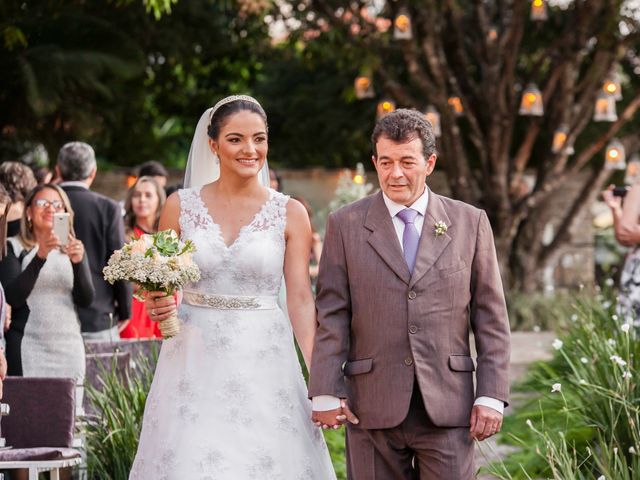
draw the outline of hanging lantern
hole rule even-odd
[[[561,125],[554,133],[551,151],[556,154],[562,152],[569,153],[569,148],[566,147],[566,143],[568,135],[569,130],[566,125]]]
[[[379,102],[377,106],[376,114],[376,118],[379,119],[392,112],[395,111],[396,107],[395,103],[391,100],[386,99]]]
[[[430,105],[426,108],[425,115],[426,118],[432,126],[435,137],[441,137],[441,130],[440,115],[434,107]]]
[[[631,158],[627,164],[627,167],[625,175],[624,183],[628,185],[632,185],[640,181],[640,157],[636,152]]]
[[[361,99],[370,98],[374,97],[374,92],[371,77],[367,75],[359,75],[354,81],[354,87],[356,98]]]
[[[605,168],[611,170],[622,170],[626,169],[625,155],[625,151],[624,147],[620,141],[614,138],[606,147],[605,158]]]
[[[605,93],[613,96],[616,101],[618,101],[622,99],[621,87],[620,78],[616,70],[612,69],[605,79],[602,88]]]
[[[412,27],[411,18],[407,10],[402,9],[394,19],[394,33],[393,38],[396,40],[410,40],[412,37]]]
[[[530,83],[524,91],[522,97],[519,112],[520,115],[531,116],[543,116],[544,111],[541,92],[535,84]]]
[[[464,110],[460,97],[456,96],[452,96],[448,98],[448,103],[454,112],[456,116],[460,116],[463,114]]]
[[[498,36],[498,31],[496,27],[492,25],[489,29],[487,33],[487,37],[489,41],[493,42],[497,40]]]
[[[617,121],[616,104],[614,96],[605,93],[601,91],[598,95],[595,103],[593,119],[594,121],[613,122]]]
[[[547,21],[548,17],[547,7],[546,0],[532,0],[531,4],[530,19],[533,21]]]

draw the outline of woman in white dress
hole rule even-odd
[[[315,310],[307,268],[312,236],[308,216],[302,205],[268,187],[266,114],[255,99],[243,95],[226,98],[202,115],[195,134],[185,180],[187,188],[169,197],[161,217],[159,230],[174,228],[184,240],[193,240],[197,249],[194,259],[201,269],[201,281],[185,289],[178,314],[182,322],[180,335],[164,341],[146,407],[140,443],[129,479],[229,479],[331,480],[335,476],[322,434],[310,419],[311,407],[293,342],[292,329],[308,366],[316,328]],[[176,310],[174,299],[154,292],[145,303],[152,320],[163,321]],[[289,321],[276,303],[283,272],[286,280]]]

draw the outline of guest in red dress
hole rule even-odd
[[[129,189],[125,202],[125,223],[126,233],[130,240],[136,238],[144,234],[156,232],[161,211],[166,199],[164,190],[153,177],[143,176],[138,178],[135,184]],[[151,320],[145,310],[144,303],[134,298],[132,302],[131,318],[120,333],[120,338],[162,338],[157,323]]]

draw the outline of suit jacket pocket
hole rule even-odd
[[[447,277],[462,270],[466,268],[466,264],[464,260],[460,261],[460,262],[448,267],[444,268],[440,268],[439,267],[438,272],[441,277]]]
[[[343,370],[345,376],[351,376],[363,374],[370,372],[372,369],[373,359],[371,358],[349,361],[345,363]]]
[[[449,355],[449,365],[450,369],[454,371],[465,372],[471,372],[475,370],[474,360],[470,356],[464,355]]]

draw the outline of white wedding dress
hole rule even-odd
[[[163,343],[151,390],[147,402],[138,450],[129,479],[150,480],[213,480],[272,479],[285,480],[336,479],[321,431],[310,421],[311,407],[294,346],[290,323],[276,304],[283,273],[287,197],[271,189],[268,200],[250,224],[242,228],[235,242],[229,246],[225,245],[219,226],[214,222],[200,196],[200,188],[180,190],[181,213],[180,218],[181,238],[194,241],[197,250],[193,257],[201,270],[201,281],[185,289],[178,314],[183,323],[180,334]]]

